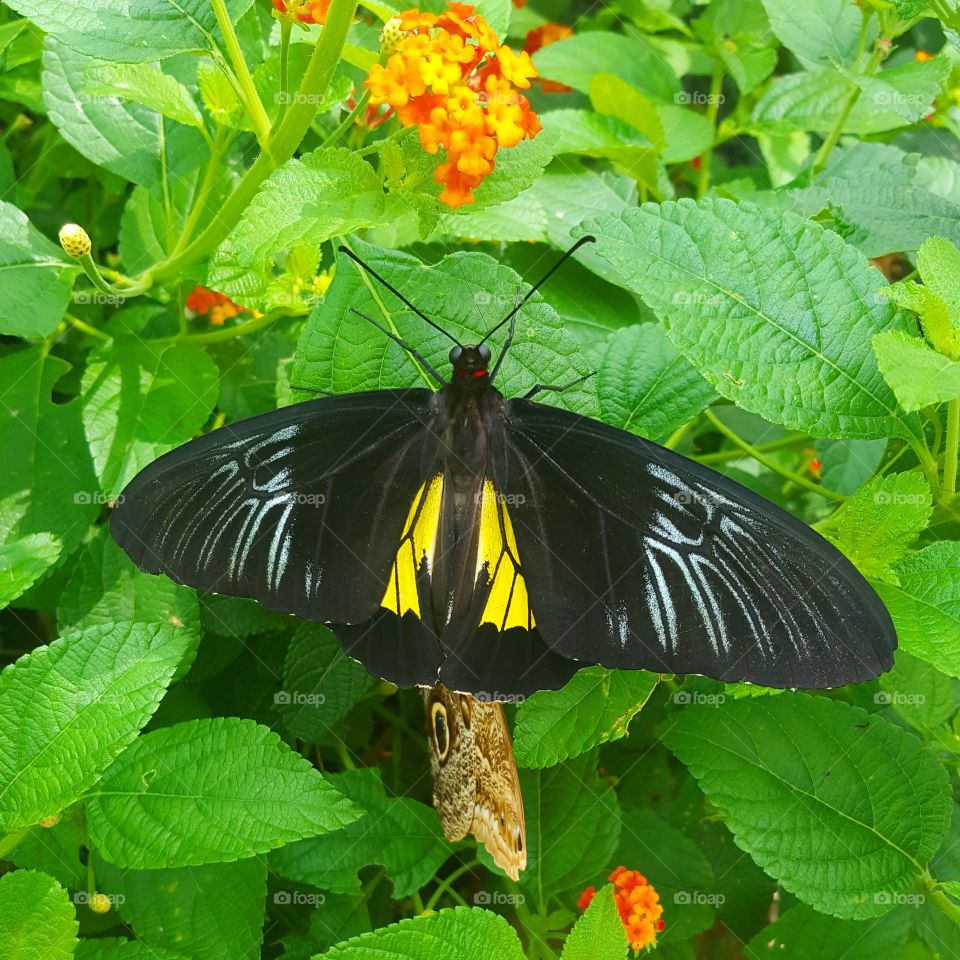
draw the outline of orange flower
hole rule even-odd
[[[656,891],[639,871],[627,869],[619,865],[608,878],[614,885],[614,898],[631,947],[636,952],[646,947],[656,945],[656,934],[665,928],[661,918],[663,910]],[[595,895],[595,889],[591,886],[584,891],[578,902],[579,908],[586,909]]]
[[[273,6],[280,14],[289,14],[304,23],[324,24],[330,7],[331,0],[273,0]]]
[[[524,44],[523,50],[530,55],[550,44],[573,36],[573,31],[571,27],[556,23],[546,23],[529,31]],[[539,80],[544,93],[562,93],[571,92],[572,88],[559,82],[547,80]]]
[[[915,52],[915,57],[917,61],[921,62],[925,62],[933,59],[934,55],[924,50],[920,49]]]
[[[454,208],[474,202],[473,192],[493,170],[499,148],[516,146],[524,137],[534,138],[542,127],[527,100],[518,90],[528,88],[537,73],[527,52],[516,53],[499,42],[495,32],[471,5],[451,1],[443,13],[436,15],[411,9],[399,14],[384,30],[385,50],[389,39],[391,52],[385,63],[373,65],[365,83],[370,92],[371,105],[389,104],[405,127],[417,127],[422,146],[429,154],[446,151],[446,159],[436,168],[435,179],[444,186],[439,200]],[[399,29],[400,38],[392,40]]]
[[[186,298],[185,303],[186,308],[198,316],[209,316],[209,324],[218,326],[223,325],[226,319],[235,317],[247,309],[234,303],[229,297],[216,291],[197,285]],[[254,316],[260,316],[259,311],[248,311]]]

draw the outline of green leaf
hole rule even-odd
[[[854,0],[768,0],[762,0],[768,16],[771,28],[779,40],[806,65],[815,64],[821,66],[852,63],[857,55],[863,15]],[[864,41],[869,43],[877,31],[874,19]]]
[[[760,0],[713,0],[704,13],[693,22],[692,27],[697,35],[704,38],[713,54],[722,62],[742,93],[748,93],[760,86],[775,69],[777,54],[767,15]]]
[[[913,727],[923,732],[934,731],[952,716],[956,708],[952,680],[931,665],[910,655],[901,649],[897,651],[894,668],[879,678],[881,691],[875,695],[875,702],[890,707]]]
[[[58,539],[48,534],[41,533],[26,536],[13,543],[0,545],[0,607],[4,607],[18,597],[48,570],[59,559],[62,545]]]
[[[552,135],[545,129],[533,139],[525,139],[512,148],[499,150],[496,156],[496,164],[493,173],[485,178],[476,191],[474,203],[461,208],[444,219],[453,220],[469,207],[482,209],[509,201],[536,182],[556,152]]]
[[[53,534],[63,543],[63,555],[69,554],[85,535],[92,519],[96,516],[99,491],[82,430],[79,403],[54,403],[51,395],[56,382],[70,370],[70,365],[38,347],[11,352],[0,358],[0,450],[17,451],[17,456],[8,459],[0,479],[0,528],[7,532],[7,540],[37,533]]]
[[[918,338],[902,331],[890,331],[873,336],[872,341],[878,367],[905,411],[912,412],[930,405],[944,403],[960,397],[960,363],[938,353]]]
[[[849,557],[865,576],[885,580],[895,580],[892,565],[901,559],[927,525],[932,511],[932,495],[927,481],[917,473],[902,473],[878,477],[858,491],[845,505],[834,542]]]
[[[547,767],[585,752],[600,744],[627,736],[630,721],[648,700],[658,682],[658,675],[641,671],[621,671],[595,666],[581,669],[561,690],[537,692],[525,700],[518,709],[514,733],[514,749],[518,765],[529,767]]]
[[[15,871],[0,877],[0,955],[6,960],[68,960],[74,955],[78,926],[73,905],[69,901],[67,892],[54,880],[45,874],[26,871]]]
[[[87,86],[91,94],[117,98],[140,104],[179,123],[204,129],[203,116],[189,91],[176,78],[165,73],[155,63],[135,63],[131,64],[112,64],[96,76]]]
[[[6,857],[16,866],[45,873],[53,877],[65,888],[85,892],[88,882],[87,866],[81,862],[81,848],[85,842],[85,831],[82,825],[81,808],[76,804],[58,818],[56,823],[50,826],[29,830]]]
[[[504,918],[483,909],[459,907],[404,920],[340,944],[321,956],[327,960],[383,960],[386,956],[398,960],[476,960],[525,960],[518,936]]]
[[[814,444],[815,453],[821,464],[821,479],[824,486],[841,494],[848,496],[856,492],[864,483],[872,477],[880,465],[888,442],[881,438],[868,441],[817,439]]]
[[[827,134],[843,110],[857,84],[863,89],[844,125],[844,133],[869,135],[903,127],[920,119],[931,110],[931,105],[943,86],[950,66],[946,58],[935,58],[924,63],[914,62],[887,69],[871,79],[857,74],[850,76],[831,68],[820,68],[807,72],[789,74],[775,81],[757,103],[752,115],[753,122],[768,128],[783,130],[807,130]]]
[[[215,718],[187,722],[153,732],[138,739],[107,772],[96,794],[89,797],[86,804],[91,840],[104,858],[121,867],[147,869],[194,865],[243,859],[306,837],[334,830],[356,819],[362,812],[336,790],[304,758],[290,750],[274,732],[248,719]]]
[[[791,908],[772,924],[756,934],[746,947],[745,956],[748,960],[768,960],[773,955],[789,956],[793,960],[874,960],[879,956],[899,956],[910,926],[910,913],[906,910],[894,910],[879,918],[863,921],[839,919],[821,914],[801,904]]]
[[[625,818],[615,862],[631,865],[642,873],[658,893],[664,912],[666,930],[660,937],[663,945],[684,940],[712,926],[718,909],[725,903],[730,878],[718,885],[710,864],[695,842],[647,809],[633,810]]]
[[[610,335],[596,356],[597,388],[602,420],[614,426],[653,440],[665,437],[707,407],[716,397],[716,393],[707,381],[677,349],[660,324],[643,324],[622,329]]]
[[[154,712],[184,652],[184,641],[171,629],[159,626],[96,626],[37,649],[6,668],[0,676],[0,830],[9,832],[55,814],[75,801],[98,780],[114,758],[129,744]]]
[[[185,960],[183,955],[135,941],[117,938],[80,939],[73,960]]]
[[[85,431],[104,492],[113,498],[142,469],[161,455],[195,436],[208,418],[217,400],[220,373],[204,349],[181,343],[152,344],[141,340],[122,339],[113,341],[91,354],[82,381],[83,418]]]
[[[900,647],[913,656],[929,662],[940,671],[951,676],[960,677],[960,543],[943,540],[899,561],[895,568],[898,584],[878,582],[873,584],[890,613],[897,631]]]
[[[960,251],[954,243],[942,236],[932,236],[927,238],[917,251],[917,267],[924,284],[946,304],[950,312],[955,327],[960,326]],[[959,215],[960,209],[954,208]]]
[[[525,809],[528,854],[527,867],[520,877],[520,885],[529,891],[536,891],[539,900],[548,894],[579,890],[609,873],[611,860],[620,838],[621,818],[614,791],[598,777],[596,752],[590,752],[556,766],[540,770],[520,770],[520,777]],[[490,863],[489,855],[481,851],[481,862]]]
[[[593,77],[600,72],[617,76],[653,100],[659,102],[673,102],[674,96],[681,90],[679,81],[655,50],[636,35],[629,37],[616,33],[601,31],[585,31],[545,47],[535,53],[533,60],[542,78],[561,82],[584,94],[589,94]]]
[[[162,624],[176,632],[184,652],[174,678],[178,679],[192,665],[201,634],[200,615],[196,591],[165,578],[142,573],[112,540],[105,528],[71,561],[70,575],[57,607],[57,621],[61,630],[77,631],[98,624],[150,625]]]
[[[673,164],[689,161],[705,152],[711,145],[713,138],[713,131],[706,117],[683,106],[662,105],[657,108],[666,141],[661,160],[668,164]]]
[[[905,153],[893,145],[874,143],[858,143],[831,153],[829,164],[813,185],[787,190],[781,194],[783,202],[802,216],[813,216],[828,208],[835,222],[834,229],[870,258],[892,252],[916,250],[928,238],[936,234],[960,240],[960,209],[954,203],[930,191],[923,171],[918,165],[919,155]],[[909,210],[911,214],[905,218],[903,210]]]
[[[89,58],[48,37],[44,51],[43,98],[50,119],[66,141],[92,162],[136,183],[151,186],[160,180],[161,132],[157,114],[138,103],[123,103],[114,97],[99,96],[88,91],[92,78],[110,67],[108,62]]]
[[[589,90],[591,104],[597,113],[617,118],[644,135],[649,142],[660,152],[666,144],[662,123],[653,102],[631,85],[613,74],[605,73],[597,73],[592,78]]]
[[[658,149],[646,136],[616,117],[603,115],[589,110],[565,109],[549,111],[541,116],[545,131],[551,135],[556,154],[575,154],[611,160],[635,177],[653,185],[657,182],[656,158]]]
[[[405,211],[400,199],[385,194],[375,169],[355,153],[343,148],[321,148],[286,163],[264,181],[234,230],[218,249],[211,265],[209,285],[238,299],[248,306],[260,306],[263,293],[256,277],[246,276],[252,267],[258,269],[276,253],[296,246],[315,245],[362,228],[391,223]]]
[[[216,30],[216,19],[212,6],[204,0],[139,0],[131,7],[117,5],[116,0],[63,0],[55,8],[40,0],[12,0],[10,7],[30,19],[45,32],[55,36],[66,45],[88,55],[123,62],[150,62],[187,51],[208,51],[210,47],[208,35]],[[252,0],[225,0],[232,21],[239,19],[251,5]]]
[[[614,889],[611,883],[601,888],[591,902],[586,912],[573,927],[565,942],[561,960],[624,960],[628,946],[627,934],[620,917],[614,898]]]
[[[366,897],[360,893],[352,895],[325,894],[322,901],[310,915],[309,929],[304,935],[294,932],[286,934],[280,941],[284,949],[283,960],[309,960],[315,955],[345,940],[367,933],[372,929]]]
[[[81,268],[69,261],[59,247],[51,242],[30,223],[26,215],[12,204],[0,201],[0,266],[4,270],[3,296],[0,300],[0,334],[38,339],[50,334],[61,321],[68,304],[75,279]]]
[[[286,878],[338,893],[351,893],[360,889],[358,871],[370,863],[382,864],[393,883],[395,899],[408,896],[426,884],[453,850],[445,840],[435,813],[431,808],[411,799],[387,797],[377,769],[359,769],[331,775],[328,781],[366,812],[340,830],[286,847],[271,854],[270,869]]]
[[[338,393],[390,387],[437,385],[425,372],[418,378],[416,365],[404,350],[367,322],[351,313],[352,308],[395,328],[399,335],[415,346],[439,372],[449,369],[450,340],[435,332],[357,269],[345,256],[340,258],[335,278],[322,303],[311,315],[299,339],[292,374],[293,383]],[[514,306],[518,290],[526,289],[519,275],[484,254],[457,252],[426,270],[419,260],[405,254],[356,243],[353,248],[369,265],[408,297],[421,311],[464,343],[477,342]],[[498,386],[508,397],[524,393],[537,383],[563,383],[590,372],[575,339],[565,331],[555,311],[536,294],[524,306],[518,318],[515,340],[498,377]],[[562,394],[558,401],[569,409],[589,415],[597,413],[596,386],[589,381]],[[372,291],[387,308],[385,314]]]
[[[841,702],[795,693],[726,703],[722,709],[697,704],[669,717],[661,733],[665,744],[687,765],[711,803],[722,813],[738,845],[783,887],[818,910],[839,917],[861,919],[886,913],[897,896],[910,889],[939,845],[950,821],[950,797],[944,768],[911,736],[879,717]]]
[[[352,708],[370,689],[375,682],[359,663],[344,654],[339,642],[327,627],[311,624],[301,624],[292,637],[285,662],[282,689],[274,695],[274,702],[287,728],[297,738],[310,741],[326,740],[336,734],[334,729]]]
[[[869,344],[870,335],[898,324],[892,305],[876,296],[877,276],[864,257],[833,233],[793,214],[705,197],[698,203],[688,200],[652,205],[587,223],[576,232],[595,234],[597,250],[630,288],[639,293],[665,323],[675,345],[723,396],[771,421],[818,435],[867,439],[892,435],[912,437],[919,429],[915,418],[904,416],[874,363]]]
[[[98,859],[96,873],[99,888],[115,899],[117,912],[150,950],[169,951],[194,960],[232,960],[260,956],[267,891],[267,870],[264,858],[250,858],[236,862],[156,870],[125,870]]]

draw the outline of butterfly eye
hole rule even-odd
[[[439,761],[445,761],[449,752],[450,745],[446,710],[441,702],[435,702],[431,709],[431,716],[434,739]]]
[[[486,344],[480,344],[477,349],[480,358],[483,363],[489,363],[491,356],[491,350]]]
[[[458,346],[454,346],[451,350],[449,354],[449,363],[454,364],[458,362],[462,354],[462,347]]]

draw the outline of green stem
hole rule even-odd
[[[710,185],[711,167],[714,144],[716,137],[716,123],[722,91],[722,83],[724,75],[723,65],[718,63],[711,77],[706,117],[710,125],[711,133],[711,141],[705,152],[701,155],[698,179],[697,196],[703,196],[708,192]]]
[[[825,166],[830,155],[839,141],[847,121],[862,92],[861,87],[855,86],[849,95],[840,114],[837,118],[823,143],[818,150],[812,165],[812,171],[815,175]],[[863,72],[863,76],[872,76],[883,59],[885,51],[880,38],[875,41],[874,51]],[[867,24],[872,13],[871,9],[864,7],[861,12],[863,17],[860,38],[860,56],[865,47],[867,33]]]
[[[827,137],[823,142],[815,156],[812,169],[814,173],[819,172],[825,165],[829,157],[839,140],[850,114],[861,94],[860,86],[855,86],[848,97],[843,109],[837,118]]]
[[[224,151],[230,142],[230,137],[222,138],[220,128],[218,128],[216,138],[211,147],[211,152],[201,184],[188,216],[182,228],[181,233],[171,251],[172,254],[179,253],[189,241],[205,209],[210,194],[217,181],[220,170],[220,162]]]
[[[190,265],[209,256],[235,226],[265,178],[279,166],[291,158],[309,128],[316,109],[317,96],[326,91],[341,56],[357,5],[357,0],[332,0],[326,24],[314,49],[294,102],[273,137],[270,152],[263,151],[241,180],[234,191],[198,238],[177,254],[155,266],[146,274],[147,281],[158,282],[178,275]]]
[[[263,150],[267,150],[270,141],[271,123],[254,84],[253,79],[245,60],[234,26],[227,8],[225,0],[210,0],[226,44],[228,53],[243,96],[246,112],[253,125],[256,136]]]
[[[956,904],[941,890],[937,888],[937,882],[928,871],[924,871],[920,879],[928,899],[946,916],[956,925],[960,927],[960,907]]]
[[[280,78],[279,107],[275,125],[279,127],[286,113],[287,104],[289,99],[289,46],[292,27],[292,23],[288,16],[280,19],[281,40],[280,45]]]
[[[295,315],[287,309],[283,309],[271,311],[259,317],[253,318],[234,327],[198,334],[189,335],[184,337],[178,336],[164,339],[197,345],[203,345],[222,342],[246,335],[269,325],[282,317]]]
[[[960,400],[950,400],[947,409],[947,431],[943,470],[943,488],[949,494],[955,494],[958,462],[958,452],[960,452]]]
[[[693,428],[696,423],[697,418],[695,417],[682,424],[665,440],[663,445],[667,448],[672,450],[676,448],[685,435]]]
[[[809,441],[809,434],[794,433],[775,441],[755,446],[756,450],[765,453],[791,447],[803,441]],[[732,459],[742,458],[743,450],[736,450],[725,450],[710,454],[699,455],[694,458],[702,464],[722,463]]]
[[[436,888],[428,900],[425,907],[426,910],[432,910],[443,894],[450,889],[451,885],[464,874],[473,870],[479,865],[479,860],[474,858],[450,873]]]
[[[813,482],[802,475],[789,471],[741,438],[718,419],[711,410],[707,409],[704,414],[710,423],[724,436],[741,449],[766,467],[804,489],[817,494],[831,500],[841,500],[846,499],[843,495]]]
[[[365,90],[353,109],[329,136],[323,141],[322,146],[326,147],[335,142],[352,126],[361,112],[365,109],[370,96],[370,90]]]
[[[87,335],[99,340],[106,341],[111,339],[108,335],[66,312],[64,319],[73,327]]]

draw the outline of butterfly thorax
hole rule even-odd
[[[492,439],[497,436],[496,425],[506,414],[506,401],[484,373],[484,377],[456,377],[436,397],[442,466],[443,494],[431,580],[431,603],[436,634],[455,644],[457,634],[476,628],[480,611],[476,610],[476,596],[478,541],[485,486],[489,478],[490,450]]]

